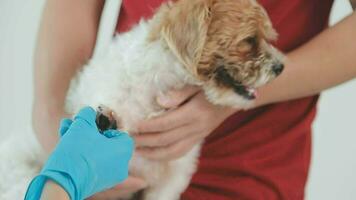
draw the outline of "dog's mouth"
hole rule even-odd
[[[243,85],[235,85],[237,84],[233,85],[233,88],[236,93],[242,96],[246,99],[248,100],[252,100],[256,99],[257,95],[256,89],[254,88]]]
[[[216,76],[217,80],[226,86],[233,88],[234,92],[248,100],[252,100],[256,98],[257,97],[257,93],[255,88],[244,85],[239,81],[234,79],[227,71],[224,66],[220,66],[222,67],[218,67],[216,71]]]

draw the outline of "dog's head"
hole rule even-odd
[[[267,83],[279,75],[284,68],[281,54],[270,45],[277,35],[265,10],[254,0],[181,0],[172,4],[168,4],[160,10],[161,13],[160,18],[159,33],[175,56],[179,59],[191,74],[204,85],[204,89],[209,90],[214,90],[214,93],[222,94],[226,91],[232,91],[244,99],[251,100],[255,98],[255,88]]]

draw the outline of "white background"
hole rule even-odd
[[[307,199],[312,200],[351,200],[356,199],[356,121],[356,80],[335,88],[324,92],[319,103],[319,112],[314,127],[314,138],[313,155],[310,179],[307,188]],[[32,58],[35,41],[35,37],[38,26],[43,0],[32,1],[24,0],[0,0],[0,136],[20,131],[24,131],[24,127],[30,127],[30,115],[32,100]],[[346,15],[350,13],[351,9],[347,3],[347,0],[336,0],[336,5],[331,19],[332,23],[341,19]],[[355,38],[350,38],[350,42],[356,42]]]

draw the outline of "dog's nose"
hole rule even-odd
[[[282,72],[284,68],[284,64],[283,63],[279,63],[272,66],[272,68],[273,72],[277,75],[280,75]]]

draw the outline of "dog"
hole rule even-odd
[[[283,70],[283,55],[271,45],[277,35],[265,10],[254,0],[181,0],[164,3],[150,20],[141,20],[131,31],[115,36],[104,55],[89,61],[71,82],[66,101],[66,111],[73,114],[84,106],[99,107],[97,121],[99,129],[118,128],[125,131],[135,133],[138,122],[163,113],[167,111],[156,103],[156,97],[163,94],[172,89],[180,89],[187,85],[193,85],[201,87],[207,99],[214,105],[235,107],[244,109],[249,107],[256,97],[256,89],[276,78]],[[169,161],[152,161],[134,154],[130,164],[130,174],[141,177],[147,181],[148,186],[143,192],[143,200],[177,200],[189,184],[192,175],[195,171],[202,141],[183,157]]]

